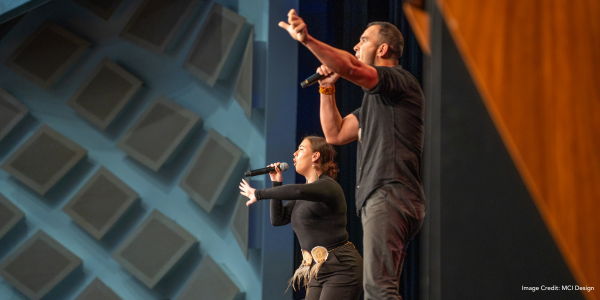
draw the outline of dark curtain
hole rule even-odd
[[[353,48],[366,28],[368,23],[375,21],[387,21],[397,26],[403,34],[405,40],[404,53],[399,63],[409,71],[422,83],[422,53],[403,13],[401,0],[375,1],[359,0],[353,1],[325,0],[299,0],[299,16],[303,18],[307,25],[309,33],[315,38],[335,47],[354,53]],[[340,170],[337,180],[343,188],[348,205],[347,228],[351,241],[362,255],[363,251],[361,219],[357,216],[354,198],[355,194],[356,142],[335,148],[339,154],[335,157]],[[306,135],[316,135],[323,136],[319,118],[319,103],[318,84],[306,88],[298,90],[297,143],[298,145]],[[418,299],[419,275],[419,235],[411,243],[404,264],[400,288],[401,294],[404,300]],[[361,105],[363,96],[361,88],[341,78],[336,85],[336,94],[338,108],[343,118]],[[302,80],[315,73],[320,63],[305,47],[299,44],[298,65],[298,78]],[[302,261],[301,249],[296,238],[294,266],[289,266],[296,269]],[[294,299],[304,299],[304,290],[294,292]],[[304,183],[305,179],[297,173],[296,183]]]

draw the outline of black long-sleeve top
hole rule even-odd
[[[347,221],[346,216],[347,208],[342,188],[334,179],[322,174],[317,181],[307,184],[291,184],[283,186],[281,182],[272,182],[272,188],[255,191],[256,200],[271,199],[270,216],[272,225],[281,226],[292,222],[292,227],[298,237],[302,249],[310,251],[316,246],[323,246],[329,250],[342,245],[348,240],[348,234],[346,230]],[[283,204],[283,200],[290,200]]]

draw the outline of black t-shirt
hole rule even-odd
[[[369,90],[363,88],[365,93],[361,107],[352,112],[357,118],[359,122],[359,140],[357,148],[356,203],[359,212],[365,201],[373,191],[387,183],[400,182],[414,191],[423,202],[424,198],[420,176],[420,167],[423,144],[423,113],[424,98],[423,93],[417,80],[407,71],[399,65],[392,67],[374,66],[378,73],[379,81],[376,86]]]
[[[255,195],[258,200],[271,199],[271,209],[270,213],[272,225],[277,226],[285,225],[291,222],[293,229],[298,237],[302,249],[310,251],[316,246],[322,246],[330,250],[347,242],[349,237],[346,228],[346,215],[347,209],[342,187],[332,178],[322,174],[317,181],[307,184],[291,184],[283,186],[281,182],[272,182],[273,188],[255,191]],[[281,200],[290,200],[283,204]]]

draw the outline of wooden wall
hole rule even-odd
[[[491,116],[536,205],[579,285],[596,287],[594,292],[584,294],[587,299],[600,299],[600,57],[600,1],[592,0],[569,1],[565,0],[491,1],[436,0],[444,18]]]

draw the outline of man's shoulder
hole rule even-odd
[[[414,77],[409,71],[405,69],[400,65],[396,65],[392,66],[375,66],[376,69],[380,78],[383,76],[392,76],[405,77],[414,78]]]

